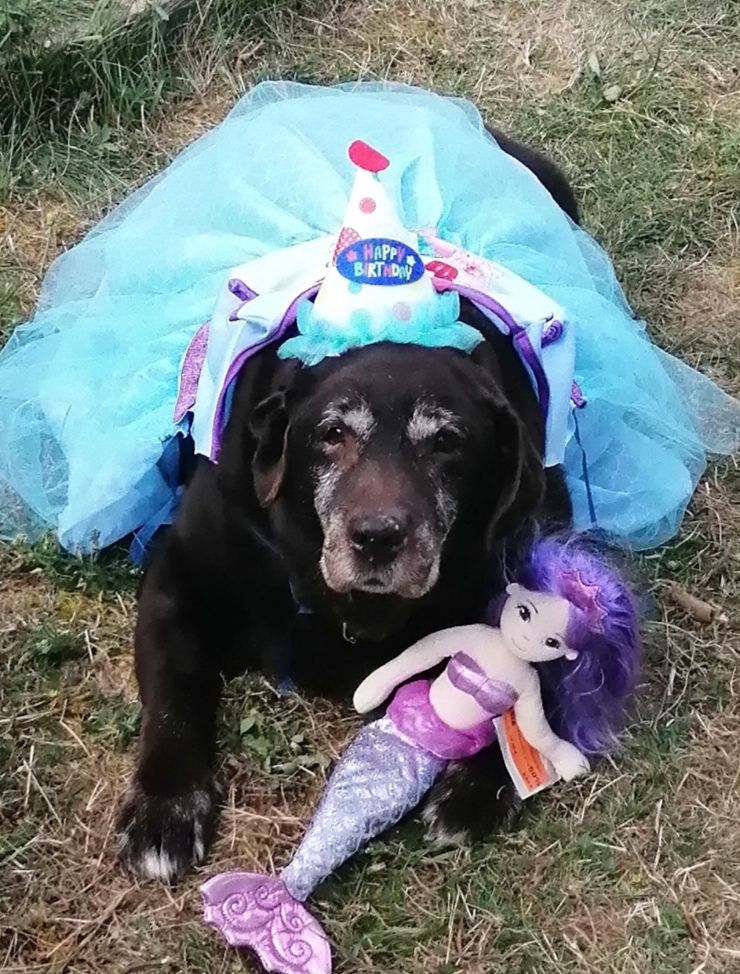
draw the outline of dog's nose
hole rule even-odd
[[[365,558],[375,564],[386,564],[392,561],[406,541],[408,531],[406,521],[402,516],[377,515],[375,516],[358,516],[351,521],[349,533],[352,545]]]

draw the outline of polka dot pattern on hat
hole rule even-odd
[[[411,317],[412,311],[408,303],[404,301],[400,301],[393,305],[392,312],[395,318],[400,321],[409,321]]]

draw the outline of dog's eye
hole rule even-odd
[[[328,446],[338,446],[344,441],[345,435],[345,430],[340,424],[334,424],[323,428],[320,432],[320,439],[322,443]]]
[[[552,649],[559,649],[561,644],[557,638],[551,637],[545,638],[545,647]]]
[[[432,443],[433,451],[440,454],[456,452],[460,444],[460,438],[458,433],[451,429],[440,429],[434,436]]]
[[[529,621],[531,617],[531,613],[529,609],[526,605],[520,604],[516,606],[517,608],[520,619],[525,622]]]

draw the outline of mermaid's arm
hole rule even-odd
[[[546,718],[542,702],[539,678],[533,667],[524,685],[519,687],[520,694],[514,708],[515,717],[521,731],[528,743],[542,753],[553,765],[560,776],[565,780],[569,780],[589,770],[589,761],[574,745],[555,734]]]
[[[354,706],[359,713],[365,713],[378,707],[392,692],[398,686],[417,674],[427,671],[465,646],[469,631],[480,627],[462,626],[440,631],[423,638],[390,661],[369,674],[356,690],[353,699]]]

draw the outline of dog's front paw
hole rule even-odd
[[[437,781],[422,812],[422,818],[426,826],[426,839],[437,848],[442,848],[466,845],[488,838],[492,833],[507,831],[513,826],[519,814],[521,803],[505,768],[498,749],[492,747],[465,761],[451,763]]]
[[[216,792],[211,782],[175,796],[148,795],[138,783],[134,783],[120,810],[117,825],[117,840],[119,860],[128,871],[143,879],[154,879],[169,884],[179,881],[189,868],[202,862],[213,834],[216,814]]]

